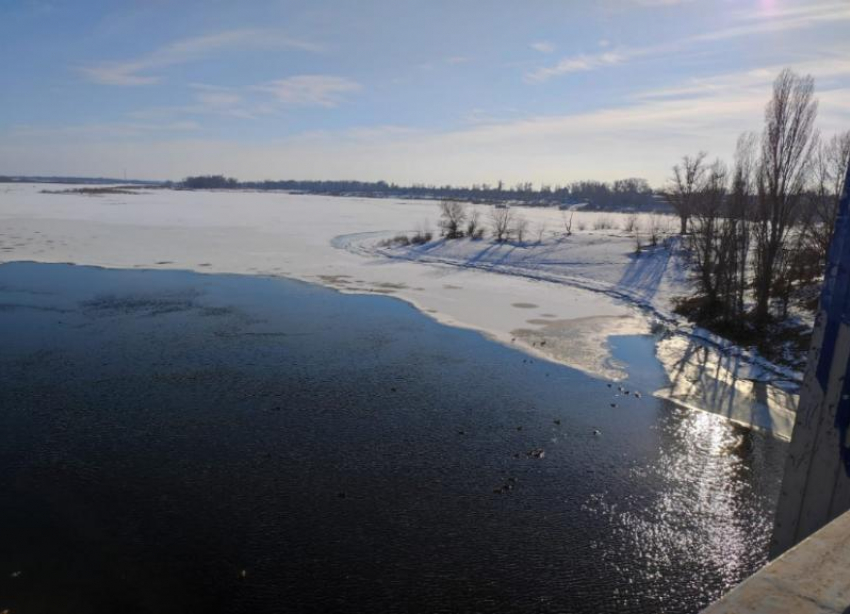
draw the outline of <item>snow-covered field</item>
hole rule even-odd
[[[82,195],[40,193],[74,186],[0,184],[0,261],[25,260],[134,268],[174,268],[201,271],[285,276],[328,285],[347,292],[372,292],[395,295],[447,324],[479,330],[504,343],[515,344],[531,354],[610,379],[625,378],[624,367],[611,358],[609,340],[611,336],[658,332],[657,354],[672,380],[668,389],[649,392],[789,437],[793,421],[792,374],[773,367],[750,353],[693,328],[672,313],[671,299],[688,293],[688,278],[671,233],[676,221],[662,216],[574,212],[571,236],[565,236],[564,214],[554,209],[513,208],[530,223],[524,244],[496,244],[486,240],[435,241],[416,247],[393,247],[382,244],[388,238],[425,227],[436,232],[439,212],[435,202],[344,198],[276,193],[144,190],[137,194]],[[661,228],[663,244],[635,256],[635,233],[623,230],[635,220],[644,244],[651,224]],[[479,206],[486,225],[490,207]]]

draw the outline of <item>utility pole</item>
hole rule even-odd
[[[814,327],[809,355],[777,509],[770,556],[775,558],[850,508],[850,166],[848,168],[831,245],[819,309]]]

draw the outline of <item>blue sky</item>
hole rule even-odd
[[[599,0],[595,2],[467,0],[304,1],[142,0],[127,2],[43,0],[0,0],[0,51],[4,57],[0,101],[0,174],[72,174],[174,179],[197,173],[221,173],[242,178],[339,178],[461,184],[498,181],[560,184],[575,180],[642,176],[659,185],[679,155],[704,149],[714,156],[729,157],[740,131],[759,130],[772,79],[785,65],[815,77],[820,104],[819,127],[825,135],[850,128],[850,0]]]

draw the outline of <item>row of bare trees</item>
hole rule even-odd
[[[762,134],[745,133],[739,138],[732,167],[719,160],[709,163],[706,152],[685,156],[673,168],[673,176],[665,196],[680,218],[680,229],[693,260],[699,289],[698,304],[700,318],[730,323],[751,320],[761,328],[773,318],[787,318],[790,299],[818,281],[823,271],[850,157],[850,131],[822,140],[815,126],[818,104],[814,96],[814,80],[809,76],[801,76],[786,68],[774,81],[772,97],[766,107]]]
[[[461,202],[443,200],[440,204],[440,216],[439,225],[442,235],[448,239],[456,239],[466,237],[477,239],[483,238],[485,231],[489,229],[492,238],[498,242],[507,242],[513,240],[524,244],[529,232],[528,221],[522,216],[514,214],[513,210],[506,206],[494,206],[487,220],[482,220],[478,209],[474,206],[468,207]],[[538,230],[538,242],[542,240],[546,228],[541,226]]]

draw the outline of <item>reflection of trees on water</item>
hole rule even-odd
[[[735,353],[711,346],[709,342],[690,338],[685,346],[680,349],[676,344],[682,337],[660,342],[671,344],[672,351],[666,351],[668,355],[675,351],[676,361],[666,364],[670,382],[670,398],[709,409],[713,412],[742,423],[751,424],[789,437],[793,422],[794,396],[767,382],[753,377],[752,366],[748,361]]]

